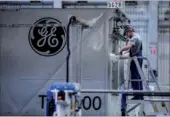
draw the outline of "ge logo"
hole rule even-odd
[[[29,37],[28,35],[29,42],[33,50],[37,53],[43,56],[52,56],[57,54],[62,51],[66,43],[66,32],[65,27],[63,27],[61,22],[56,19],[48,17],[40,19],[39,20],[35,22],[33,28],[32,26],[29,32]],[[52,26],[49,26],[50,25]]]

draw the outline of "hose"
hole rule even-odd
[[[68,84],[70,76],[69,75],[69,61],[71,53],[70,48],[70,34],[69,36],[70,31],[69,28],[70,30],[70,25],[74,22],[76,22],[76,18],[77,17],[74,16],[70,17],[67,27],[67,41],[66,45],[67,43],[67,48],[68,54],[66,58],[66,81]]]

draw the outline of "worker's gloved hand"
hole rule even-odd
[[[119,59],[120,58],[119,55],[115,55],[114,53],[110,53],[110,61],[111,59],[113,63],[117,62]]]

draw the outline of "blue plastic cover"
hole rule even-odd
[[[47,99],[51,99],[53,95],[54,94],[50,91],[47,91]]]
[[[61,91],[67,90],[72,91],[76,91],[76,87],[75,84],[69,83],[55,83],[51,85],[50,90],[56,90],[54,89]]]

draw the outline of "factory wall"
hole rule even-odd
[[[144,1],[139,1],[137,5],[126,5],[124,9],[123,9],[127,16],[131,21],[131,24],[130,25],[134,28],[136,33],[139,34],[140,37],[143,45],[143,56],[146,57],[150,60],[152,66],[153,65],[158,62],[156,61],[154,61],[150,58],[148,58],[149,56],[148,47],[149,49],[149,41],[153,41],[148,37],[149,33],[149,27],[150,23],[149,14],[150,16],[149,11],[149,2],[146,1],[142,2]],[[143,70],[146,76],[148,76],[148,70],[146,61],[144,61],[143,64]],[[125,61],[125,78],[128,78],[127,73],[126,74],[127,70],[127,61]]]
[[[167,12],[170,11],[170,5],[169,1],[165,1],[163,2],[159,2],[158,9],[158,70],[159,80],[158,80],[161,85],[162,85],[164,89],[169,89],[170,91],[170,66],[170,34],[170,14]]]
[[[143,42],[143,56],[147,57],[150,62],[152,69],[158,71],[158,77],[155,78],[157,78],[159,83],[163,89],[169,89],[168,87],[170,82],[169,79],[170,79],[169,62],[169,49],[170,51],[169,42],[169,33],[170,35],[169,28],[170,24],[169,23],[169,19],[164,20],[166,19],[164,18],[169,17],[168,11],[169,7],[169,5],[168,1],[159,1],[161,2],[153,1],[148,1],[150,2],[144,1],[146,2],[141,2],[136,6],[126,6],[124,10],[127,16],[131,19],[131,23],[134,28],[135,28],[137,33],[139,33]],[[150,76],[148,74],[148,67],[146,63],[144,62],[143,66],[143,70],[146,76]],[[167,11],[167,15],[163,15],[166,13]]]
[[[165,17],[170,17],[170,13],[169,15],[168,12],[166,16],[163,14],[170,8],[169,6],[169,2],[167,1],[162,2],[152,1],[148,1],[150,2],[144,1],[146,2],[141,2],[136,6],[125,6],[124,11],[129,18],[130,18],[132,26],[133,26],[138,34],[140,34],[143,44],[143,56],[147,57],[150,62],[152,69],[158,71],[158,77],[156,77],[159,84],[161,88],[161,90],[168,91],[170,90],[169,85],[170,87],[170,67],[169,69],[170,61],[170,44],[169,46],[170,40],[170,23],[168,18],[165,22]],[[118,104],[119,106],[114,107],[115,103],[112,104],[111,104],[110,108],[115,108],[115,111],[111,111],[110,109],[109,114],[111,115],[120,114],[119,112],[120,108],[120,103],[116,102],[117,106]],[[143,66],[143,70],[147,78],[148,77],[149,79],[148,68],[146,62],[144,62]],[[146,112],[151,112],[152,110],[151,106],[146,105],[145,110],[146,108]],[[117,100],[121,99],[117,96],[113,95],[110,98],[110,100]],[[125,74],[126,72],[127,66],[127,61],[125,61]],[[168,102],[167,105],[168,109],[170,108]],[[125,78],[127,78],[126,73],[125,76]]]

